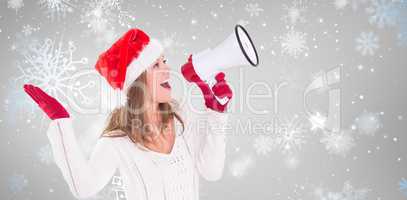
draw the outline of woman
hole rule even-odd
[[[105,52],[99,56],[96,68],[114,89],[121,89],[127,97],[124,105],[116,109],[111,113],[108,123],[96,144],[89,158],[82,153],[74,132],[71,117],[64,107],[56,100],[48,95],[39,88],[32,85],[24,85],[24,89],[38,104],[48,116],[52,119],[47,134],[50,141],[56,164],[60,169],[73,195],[77,198],[86,198],[98,193],[107,184],[118,169],[123,180],[126,196],[129,200],[152,199],[183,200],[199,199],[199,177],[212,181],[220,179],[224,168],[225,152],[225,135],[222,129],[216,129],[226,123],[226,115],[208,110],[205,119],[209,128],[202,126],[202,118],[189,110],[178,110],[171,100],[171,87],[169,83],[169,68],[164,57],[162,45],[155,39],[151,39],[142,31],[138,29],[131,29]]]

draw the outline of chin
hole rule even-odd
[[[166,96],[161,95],[160,94],[160,98],[159,96],[156,101],[159,103],[167,103],[171,102],[172,98],[171,99],[171,95],[167,95],[169,96],[165,95]]]

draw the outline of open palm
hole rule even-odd
[[[40,88],[30,84],[25,84],[24,86],[24,90],[38,105],[48,116],[49,118],[53,120],[61,118],[69,118],[70,116],[68,112],[66,110],[57,100],[46,93]]]

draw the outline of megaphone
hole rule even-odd
[[[234,29],[234,32],[228,36],[225,40],[213,49],[208,48],[198,53],[190,55],[187,63],[182,66],[181,70],[183,75],[187,81],[196,83],[201,90],[204,96],[206,106],[216,111],[223,112],[231,97],[227,97],[224,95],[219,95],[225,97],[219,97],[213,93],[208,83],[211,83],[210,78],[226,69],[239,66],[245,66],[250,65],[254,67],[258,66],[259,62],[257,51],[248,33],[243,26],[237,24]]]
[[[229,35],[229,37],[216,47],[213,50],[209,48],[196,54],[192,54],[192,63],[196,72],[201,79],[206,81],[215,74],[228,68],[240,66],[245,66],[250,65],[255,67],[258,65],[259,61],[257,52],[252,40],[247,32],[242,25],[237,24],[234,29],[233,33]]]

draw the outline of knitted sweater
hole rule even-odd
[[[185,126],[184,133],[178,121],[176,124],[176,137],[173,149],[169,154],[155,152],[132,142],[129,137],[100,137],[88,158],[82,151],[76,137],[71,118],[54,119],[50,124],[47,133],[52,149],[56,164],[59,168],[73,195],[77,198],[85,198],[93,196],[104,188],[118,169],[123,181],[123,189],[128,200],[159,200],[163,199],[170,200],[199,200],[199,176],[211,182],[220,179],[223,172],[225,157],[225,139],[224,126],[227,121],[227,115],[208,110],[205,114],[196,114],[188,109],[180,113]]]

